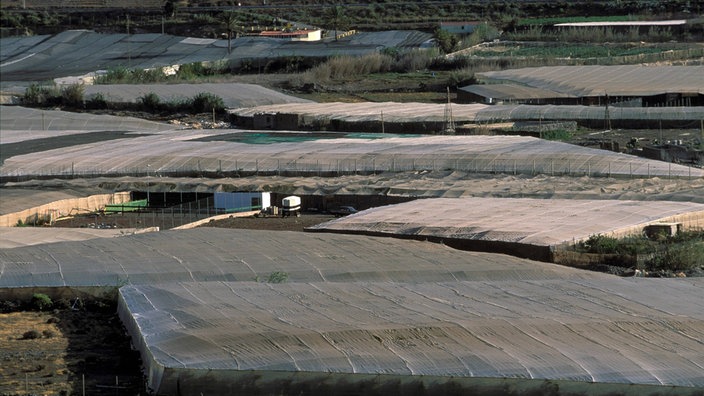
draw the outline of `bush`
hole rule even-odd
[[[97,93],[93,95],[86,101],[85,106],[87,107],[85,108],[94,109],[104,109],[108,108],[108,104],[107,101],[102,93]]]
[[[471,68],[463,68],[450,72],[447,82],[447,86],[454,87],[461,87],[473,84],[475,84],[477,81]]]
[[[555,130],[549,130],[540,132],[540,136],[542,139],[554,141],[565,141],[569,140],[572,136],[572,132],[562,129],[557,129]]]
[[[106,74],[101,75],[97,75],[94,80],[94,84],[111,84],[124,83],[128,80],[130,72],[127,68],[123,67],[119,67],[114,69],[108,70]]]
[[[41,332],[45,338],[53,338],[56,334],[51,330],[45,330]]]
[[[156,112],[160,110],[162,106],[161,105],[161,101],[158,95],[153,92],[150,92],[138,98],[138,107],[143,110],[152,112]]]
[[[267,281],[269,283],[284,283],[286,282],[288,278],[288,274],[286,272],[276,271],[270,274]]]
[[[51,87],[41,86],[37,84],[31,84],[26,90],[21,100],[22,104],[29,106],[41,106],[55,104],[59,96],[56,87]]]
[[[648,261],[646,265],[649,270],[684,271],[693,269],[704,264],[704,242],[693,240],[674,244],[666,244],[664,251],[656,253],[652,259]]]
[[[45,294],[40,293],[36,293],[32,296],[31,305],[36,310],[42,311],[46,310],[51,309],[53,305],[51,298]]]
[[[223,112],[225,108],[224,104],[223,99],[216,95],[209,93],[204,92],[198,94],[192,99],[191,104],[192,109],[194,113],[202,113],[211,112],[214,110],[219,113]]]
[[[41,338],[41,334],[37,331],[35,330],[32,330],[24,332],[21,338],[22,339],[24,340],[35,339]]]
[[[61,103],[66,106],[77,108],[84,106],[84,86],[81,84],[73,84],[65,86],[61,90]]]

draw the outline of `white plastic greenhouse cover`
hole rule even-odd
[[[704,66],[697,65],[691,66],[665,66],[622,65],[618,66],[568,66],[536,67],[508,70],[477,73],[477,77],[481,79],[503,80],[518,83],[532,87],[545,89],[574,96],[603,96],[607,94],[611,96],[631,96],[654,95],[679,92],[684,93],[704,93]]]
[[[435,282],[416,277],[414,282],[300,283],[273,284],[249,282],[187,283],[129,286],[121,288],[119,314],[132,334],[142,335],[135,342],[143,357],[150,387],[166,394],[181,386],[198,390],[198,384],[213,388],[211,371],[318,372],[456,376],[461,377],[505,377],[539,379],[569,379],[578,381],[676,385],[692,387],[703,386],[701,340],[704,333],[702,280],[622,278],[594,273],[571,279],[549,272],[546,277]],[[166,375],[172,370],[182,370],[182,375]],[[415,268],[412,263],[405,264],[410,272]]]
[[[0,250],[0,287],[105,286],[125,284],[156,284],[170,282],[203,281],[248,281],[267,278],[272,272],[281,271],[287,272],[289,281],[315,282],[320,281],[370,281],[411,282],[417,279],[437,281],[447,281],[471,279],[540,278],[546,272],[573,273],[567,269],[508,256],[469,252],[459,252],[438,244],[333,234],[221,229],[206,227],[189,230],[160,232],[118,237],[28,246]],[[583,276],[580,271],[569,276]]]
[[[538,106],[534,105],[502,105],[490,107],[477,113],[475,121],[479,123],[486,122],[492,123],[497,122],[523,120],[544,121],[548,120],[569,121],[596,121],[605,120],[606,114],[605,107],[593,106],[545,105]],[[704,119],[704,107],[620,107],[610,106],[608,110],[608,119],[612,121],[622,120],[626,121],[637,120],[664,121],[695,121]]]
[[[69,112],[57,110],[48,110],[35,109],[17,106],[0,106],[1,117],[0,118],[0,143],[4,144],[36,139],[99,131],[129,131],[152,132],[178,129],[172,125],[131,117]]]
[[[487,241],[507,242],[543,246],[554,246],[564,243],[577,242],[598,234],[620,236],[641,234],[645,225],[662,222],[680,222],[687,229],[704,229],[704,204],[684,202],[656,201],[554,199],[504,198],[469,198],[439,198],[421,199],[403,203],[373,208],[345,217],[311,227],[312,229],[397,235],[407,235]]]
[[[230,112],[243,117],[253,117],[258,113],[285,114],[296,114],[303,118],[313,120],[336,120],[350,122],[444,122],[446,104],[381,102],[382,103],[362,102],[359,103],[295,103],[268,105],[239,109]],[[474,104],[452,104],[452,116],[455,123],[490,123],[527,120],[544,121],[557,120],[598,122],[605,120],[606,110],[602,106],[554,105],[496,105]],[[613,121],[621,120],[686,121],[698,122],[704,115],[704,107],[620,107],[610,106],[608,112],[609,119]]]
[[[260,113],[270,113],[297,114],[304,118],[319,119],[332,119],[350,122],[375,121],[396,122],[415,122],[430,121],[443,122],[445,115],[446,104],[420,103],[406,102],[402,103],[396,102],[358,102],[354,103],[338,102],[331,102],[327,103],[301,103],[278,104],[239,109],[231,112],[241,117],[250,117]],[[453,118],[457,122],[473,122],[481,111],[492,107],[490,105],[480,104],[452,104]]]
[[[74,241],[79,241],[97,238],[109,238],[127,235],[134,233],[137,229],[106,229],[84,228],[74,228],[64,229],[36,227],[0,227],[0,249],[14,248],[22,246],[35,245],[59,242]]]
[[[243,37],[232,40],[232,54],[227,53],[228,40],[190,38],[158,34],[103,34],[85,30],[71,30],[48,36],[13,37],[0,39],[0,63],[4,81],[46,80],[59,77],[78,76],[92,72],[126,67],[130,69],[144,69],[208,61],[230,60],[234,62],[251,61],[255,67],[265,62],[256,60],[287,56],[303,56],[320,57],[346,55],[352,56],[378,52],[381,47],[418,47],[433,36],[427,32],[408,31],[362,32],[338,42],[295,42],[265,38]]]
[[[588,176],[636,176],[640,177],[671,176],[698,178],[704,176],[704,170],[618,153],[528,137],[512,136],[425,136],[389,137],[380,133],[373,138],[349,138],[309,140],[301,141],[300,134],[293,134],[290,143],[250,144],[231,141],[232,137],[248,131],[216,129],[209,130],[167,131],[152,135],[83,144],[15,156],[6,159],[0,169],[1,175],[131,174],[138,172],[155,175],[183,172],[253,172],[287,173],[297,175],[318,175],[322,172],[341,174],[442,170],[448,169],[477,173],[538,174]],[[316,133],[310,133],[311,139],[317,139]]]
[[[234,108],[249,107],[282,103],[307,103],[312,101],[291,96],[258,85],[237,83],[205,83],[201,84],[142,84],[136,85],[132,84],[114,85],[90,85],[85,87],[85,97],[89,98],[99,93],[109,102],[135,102],[146,94],[155,93],[162,102],[177,102],[192,98],[200,93],[209,93],[223,99],[223,103],[226,108]]]

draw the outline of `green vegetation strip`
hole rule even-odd
[[[680,232],[673,236],[663,235],[656,235],[649,238],[640,235],[623,238],[616,238],[603,235],[593,235],[587,240],[578,244],[575,248],[578,252],[600,254],[608,256],[603,264],[621,266],[626,262],[633,262],[627,258],[636,258],[637,266],[639,270],[669,272],[690,271],[700,269],[704,266],[704,229]]]

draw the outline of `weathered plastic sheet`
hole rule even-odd
[[[605,107],[594,106],[546,105],[497,105],[485,109],[477,113],[475,121],[480,123],[484,122],[533,121],[605,121],[606,113]],[[695,121],[704,118],[704,106],[683,107],[619,107],[611,106],[608,110],[608,119],[614,121],[646,120],[657,121]]]
[[[455,282],[366,282],[344,283],[315,282],[276,284],[244,282],[158,284],[128,286],[120,289],[120,315],[130,328],[139,329],[141,338],[136,342],[150,372],[157,373],[169,368],[228,370],[261,370],[299,372],[320,372],[562,379],[595,382],[704,386],[702,343],[704,332],[702,280],[619,278],[598,273],[578,280],[555,278],[508,280],[470,280]],[[147,379],[155,390],[163,385],[159,373]]]
[[[331,119],[352,122],[370,121],[401,122],[412,122],[427,121],[444,122],[446,104],[395,102],[362,102],[354,103],[332,102],[330,103],[307,103],[303,104],[297,103],[268,105],[239,109],[231,111],[234,115],[249,117],[259,113],[272,113],[297,114],[302,117],[313,119]],[[490,105],[480,104],[452,104],[453,120],[458,123],[467,122],[474,122],[480,112],[491,107]]]
[[[133,117],[129,117],[84,113],[79,113],[56,110],[48,110],[36,109],[18,106],[0,106],[1,117],[0,118],[0,144],[15,143],[15,142],[97,131],[131,131],[150,132],[179,129],[173,125],[145,120]]]
[[[681,222],[686,229],[700,229],[704,227],[704,204],[685,202],[654,201],[604,200],[505,198],[485,198],[463,197],[459,198],[443,198],[421,199],[403,203],[373,208],[338,219],[311,227],[312,229],[403,236],[430,237],[518,243],[531,245],[548,246],[579,242],[597,234],[618,237],[641,234],[645,225],[666,222]]]
[[[575,96],[632,96],[655,95],[676,92],[704,93],[704,65],[681,66],[620,65],[618,65],[620,66],[565,66],[537,67],[476,73],[479,79],[503,80]]]
[[[231,141],[231,135],[253,131],[217,129],[213,130],[163,131],[153,135],[81,144],[78,140],[70,148],[44,149],[6,159],[0,169],[1,175],[57,175],[106,174],[121,175],[139,173],[167,176],[171,173],[202,172],[261,172],[318,175],[322,172],[350,174],[362,173],[453,170],[477,173],[540,174],[556,175],[597,176],[679,177],[698,178],[704,176],[704,170],[640,157],[529,137],[513,136],[387,136],[379,133],[371,138],[316,138],[315,132],[309,133],[312,139],[303,141],[298,133],[292,135],[290,142],[279,142],[268,144],[250,144]]]
[[[91,85],[85,87],[85,97],[89,98],[100,93],[108,102],[131,103],[137,102],[139,98],[151,93],[156,94],[162,102],[177,102],[192,98],[200,93],[209,93],[221,98],[226,108],[236,108],[283,103],[307,103],[312,101],[291,96],[258,85],[237,83],[204,83],[202,84],[147,84]]]
[[[350,235],[205,228],[177,231],[168,231],[119,237],[27,246],[0,250],[0,287],[91,286],[196,281],[239,281],[266,280],[274,272],[287,272],[289,281],[316,282],[387,281],[391,282],[450,281],[473,279],[536,279],[559,276],[578,278],[591,275],[584,271],[502,255],[459,251],[434,243]]]
[[[3,81],[33,81],[84,75],[92,72],[119,68],[144,69],[208,61],[229,61],[236,64],[245,61],[261,62],[263,67],[267,59],[285,56],[323,57],[345,55],[356,56],[377,52],[380,48],[389,47],[416,48],[433,36],[427,32],[411,31],[363,32],[338,41],[298,42],[266,38],[244,37],[232,40],[232,53],[228,54],[226,39],[204,39],[155,34],[102,34],[86,30],[64,31],[52,36],[42,36],[0,39],[0,69],[3,75]]]
[[[130,229],[126,228],[118,229],[74,228],[67,229],[55,228],[31,227],[0,227],[0,249],[5,249],[33,245],[71,241],[78,241],[97,238],[109,238],[128,235],[137,231],[136,229]]]

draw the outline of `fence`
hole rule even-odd
[[[58,394],[72,394],[80,396],[91,395],[135,395],[145,391],[144,378],[139,377],[127,376],[102,375],[98,376],[81,374],[78,378],[68,381],[50,380],[46,375],[40,376],[34,376],[33,373],[24,373],[24,375],[17,374],[11,375],[2,382],[0,382],[0,394],[7,395],[29,395],[53,393]],[[73,388],[72,392],[66,391],[67,386]]]
[[[0,177],[0,183],[25,181],[35,179],[63,178],[132,177],[144,177],[147,184],[156,177],[197,177],[212,178],[256,176],[317,177],[333,177],[349,175],[368,175],[382,173],[441,171],[458,171],[470,174],[496,174],[570,176],[645,178],[656,177],[679,178],[701,178],[704,174],[702,169],[690,166],[629,157],[611,159],[589,155],[579,155],[567,153],[560,155],[549,153],[542,157],[529,157],[508,153],[503,156],[490,154],[471,156],[451,156],[403,155],[367,158],[344,158],[323,161],[306,159],[292,160],[271,159],[237,160],[225,160],[209,159],[199,160],[189,159],[180,167],[142,168],[104,169],[98,168],[88,169],[71,166],[63,168],[42,168],[26,172],[18,168]]]

